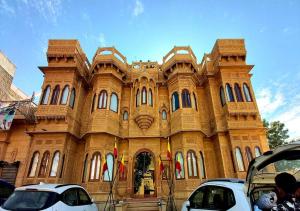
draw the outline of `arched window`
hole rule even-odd
[[[118,97],[116,93],[112,93],[111,95],[110,108],[111,111],[118,112]]]
[[[174,92],[172,95],[172,110],[173,112],[177,110],[178,108],[179,110],[179,97],[177,92]]]
[[[183,156],[181,152],[177,152],[175,156],[175,171],[176,179],[184,179],[185,176],[184,171],[184,161]],[[180,173],[176,167],[176,164],[177,160],[180,164],[180,168],[181,170]]]
[[[95,180],[99,180],[100,178],[101,161],[101,156],[99,152],[95,152],[92,157],[91,161],[90,174],[90,179],[91,181]]]
[[[44,152],[41,162],[38,176],[41,177],[45,177],[46,175],[48,165],[49,161],[50,154],[49,151],[45,151],[47,152]]]
[[[59,96],[60,90],[60,86],[58,85],[56,85],[53,91],[51,100],[50,104],[53,105],[57,104]]]
[[[99,95],[98,102],[98,108],[103,109],[107,107],[107,94],[106,90],[102,90]]]
[[[34,177],[36,174],[36,172],[39,160],[39,152],[34,152],[31,160],[29,169],[28,173],[28,177]]]
[[[200,150],[200,173],[201,179],[205,179],[206,178],[206,174],[204,160],[203,154]]]
[[[258,157],[261,155],[261,151],[259,147],[257,145],[255,148],[255,156]]]
[[[63,105],[67,104],[67,101],[69,93],[69,87],[67,84],[63,89],[61,99],[60,100],[60,104],[64,104]]]
[[[46,87],[43,92],[42,98],[41,99],[41,103],[42,105],[46,105],[48,102],[50,94],[50,85],[46,86]]]
[[[88,161],[88,154],[86,154],[85,159],[83,165],[82,181],[82,183],[84,183],[86,178],[87,169]]]
[[[220,97],[221,105],[224,106],[226,104],[224,90],[222,85],[220,88]]]
[[[109,170],[105,171],[104,176],[104,181],[112,181],[114,166],[114,158],[112,154],[110,153],[109,152],[106,156],[106,160],[108,168],[108,169]]]
[[[238,171],[245,171],[243,159],[242,154],[240,148],[237,147],[235,150],[236,159],[237,163]]]
[[[189,178],[198,178],[198,173],[197,162],[196,157],[194,151],[190,150],[189,150],[187,154],[187,158],[188,174]]]
[[[245,148],[248,162],[250,163],[253,158],[252,153],[250,147],[247,147]]]
[[[252,97],[248,86],[245,82],[243,85],[243,87],[244,95],[247,102],[251,102],[252,101]]]
[[[195,108],[197,112],[198,108],[196,96],[194,92],[193,91],[193,95],[195,107]]]
[[[94,110],[95,106],[96,94],[94,94],[91,107],[91,114]]]
[[[147,102],[147,91],[145,87],[143,87],[142,90],[142,104],[146,104]]]
[[[53,156],[51,168],[50,173],[50,177],[56,177],[57,175],[58,168],[59,164],[60,156],[60,152],[58,151],[56,151]]]
[[[128,120],[128,112],[126,111],[124,111],[123,116],[123,120],[126,121]]]
[[[185,88],[182,92],[182,107],[185,108],[189,108],[191,107],[191,103],[190,94],[188,90],[186,89]]]
[[[140,104],[140,97],[139,88],[136,93],[136,106],[137,108]]]
[[[75,90],[75,88],[72,88],[72,89],[69,102],[69,106],[72,108],[74,108],[76,95]]]
[[[226,89],[227,101],[230,102],[234,102],[234,97],[231,86],[229,86],[231,85],[227,83],[226,85]]]
[[[62,157],[62,162],[60,170],[60,174],[59,178],[62,178],[63,174],[64,167],[65,155],[65,153]]]
[[[167,114],[166,110],[163,110],[162,113],[162,120],[166,120],[167,118]]]
[[[153,98],[152,89],[149,89],[149,93],[148,97],[149,105],[152,106],[153,106]]]
[[[235,83],[234,88],[237,100],[237,102],[243,102],[243,98],[239,84]]]

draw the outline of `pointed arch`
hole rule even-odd
[[[65,105],[67,104],[67,102],[69,94],[69,85],[67,85],[63,88],[62,93],[60,100],[60,104]]]
[[[139,89],[137,89],[136,96],[136,106],[137,108],[140,104],[140,96]]]
[[[149,106],[153,106],[153,95],[151,87],[149,90],[148,101],[149,102]]]
[[[60,86],[58,85],[56,85],[53,91],[50,103],[52,105],[56,105],[57,104],[60,92]]]
[[[251,150],[249,146],[248,145],[245,149],[248,162],[249,164],[253,158],[253,156]]]
[[[123,115],[123,119],[124,121],[128,121],[128,112],[126,111],[124,111]]]
[[[143,87],[142,90],[142,104],[147,104],[147,91],[146,87]]]
[[[88,158],[88,153],[87,153],[84,160],[83,166],[82,179],[82,183],[85,183],[86,179],[87,172]]]
[[[224,106],[226,103],[224,89],[222,85],[220,88],[220,101],[222,106]]]
[[[112,153],[108,153],[106,156],[106,160],[108,169],[109,170],[105,171],[103,179],[105,181],[112,181],[112,178],[114,170],[114,157]]]
[[[188,177],[191,178],[198,178],[199,176],[198,177],[198,172],[197,159],[194,151],[193,150],[189,150],[187,153],[187,161],[188,173]]]
[[[57,175],[58,169],[60,158],[60,152],[58,151],[56,151],[53,156],[52,161],[51,167],[50,170],[50,177],[56,177]]]
[[[100,180],[100,176],[101,162],[101,156],[100,152],[95,152],[92,156],[91,160],[90,173],[90,178],[89,176],[90,181],[96,181]]]
[[[96,94],[94,94],[91,107],[91,113],[94,111],[95,107]]]
[[[175,169],[175,173],[176,179],[184,179],[185,177],[184,162],[184,158],[182,152],[177,152],[175,155],[175,164],[177,160],[178,161],[179,161],[181,168],[180,174],[176,169],[176,166]]]
[[[234,96],[232,90],[232,89],[229,83],[226,83],[225,88],[226,86],[226,91],[227,101],[230,102],[234,102]]]
[[[197,100],[195,92],[193,92],[194,103],[195,105],[195,110],[198,111],[198,107]]]
[[[172,103],[171,101],[172,105],[172,110],[173,112],[179,109],[180,105],[179,107],[179,97],[178,92],[174,92],[172,95]]]
[[[49,162],[50,153],[49,151],[45,151],[42,158],[41,162],[38,176],[41,177],[45,177],[46,175],[47,170]]]
[[[183,89],[182,92],[182,107],[185,108],[191,108],[191,102],[189,90],[185,89]]]
[[[238,83],[235,83],[234,86],[235,93],[236,95],[237,102],[243,102],[244,101],[243,98],[242,93],[240,87]]]
[[[69,102],[69,106],[73,109],[75,104],[76,94],[75,88],[72,88],[72,89]]]
[[[246,83],[243,83],[243,89],[246,102],[252,102],[252,98],[249,87],[248,86]]]
[[[258,157],[262,154],[260,149],[257,145],[255,148],[255,156]]]
[[[103,109],[107,108],[107,95],[108,97],[107,92],[106,90],[102,90],[99,95],[98,100],[98,107],[99,109]]]
[[[162,111],[162,120],[167,120],[167,113],[165,109],[163,110]]]
[[[38,164],[39,160],[39,155],[41,154],[37,151],[35,152],[34,152],[31,160],[29,169],[28,173],[28,177],[35,177]]]
[[[236,159],[238,170],[239,171],[245,171],[245,168],[243,158],[241,151],[239,147],[236,147],[235,152]]]
[[[205,166],[204,157],[202,151],[200,151],[200,175],[201,179],[205,179],[206,177],[206,173]]]
[[[51,90],[50,85],[47,85],[43,92],[42,98],[41,99],[41,103],[39,104],[44,105],[48,104],[49,96],[50,96],[50,92]]]
[[[114,91],[111,95],[110,106],[110,110],[117,113],[118,111],[118,97],[116,93]]]

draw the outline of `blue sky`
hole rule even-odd
[[[78,39],[87,56],[91,60],[97,48],[101,46],[114,46],[127,57],[129,62],[136,60],[155,60],[160,62],[165,54],[175,45],[190,45],[200,61],[205,52],[210,52],[216,39],[221,38],[244,38],[246,42],[248,64],[254,64],[252,83],[255,90],[257,100],[262,116],[270,121],[279,120],[285,123],[290,132],[291,137],[300,137],[300,83],[300,0],[253,0],[249,1],[225,0],[128,0],[0,0],[0,50],[6,54],[17,67],[14,83],[29,95],[34,91],[39,94],[43,79],[42,73],[36,67],[46,65],[46,57],[47,41],[52,38],[63,39]]]

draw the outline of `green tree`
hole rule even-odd
[[[285,129],[285,125],[279,121],[270,122],[270,124],[267,120],[263,119],[263,124],[267,129],[267,137],[269,144],[270,148],[273,149],[285,143],[286,139],[289,138],[288,131],[288,129]]]

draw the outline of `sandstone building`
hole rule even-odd
[[[28,123],[20,116],[16,117],[10,130],[0,132],[0,160],[8,162],[21,161],[16,177],[16,185],[35,183],[42,181],[52,183],[77,183],[83,185],[94,197],[96,201],[102,201],[106,198],[112,174],[116,172],[117,164],[112,153],[116,142],[120,159],[123,153],[125,160],[125,172],[117,177],[114,191],[117,198],[165,197],[168,193],[167,177],[175,170],[174,161],[179,159],[183,171],[175,173],[175,195],[177,202],[183,200],[201,181],[209,178],[226,177],[244,178],[250,160],[268,149],[265,132],[258,109],[250,79],[253,66],[246,63],[246,51],[243,39],[221,39],[216,41],[211,53],[206,54],[199,62],[190,47],[175,47],[163,57],[163,62],[135,62],[128,64],[126,58],[114,47],[99,48],[90,64],[77,40],[50,40],[47,53],[48,66],[39,68],[45,76],[42,88],[42,97],[35,113],[36,123]],[[169,138],[173,162],[167,161],[167,146]],[[102,175],[102,167],[105,156],[109,171]],[[164,172],[160,175],[159,164],[160,156],[165,166]],[[144,179],[136,182],[137,175],[143,175]]]
[[[14,76],[16,67],[15,66],[0,50],[0,82],[1,80],[0,87],[0,101],[15,100],[20,100],[28,98],[30,98],[25,94],[12,83]]]

